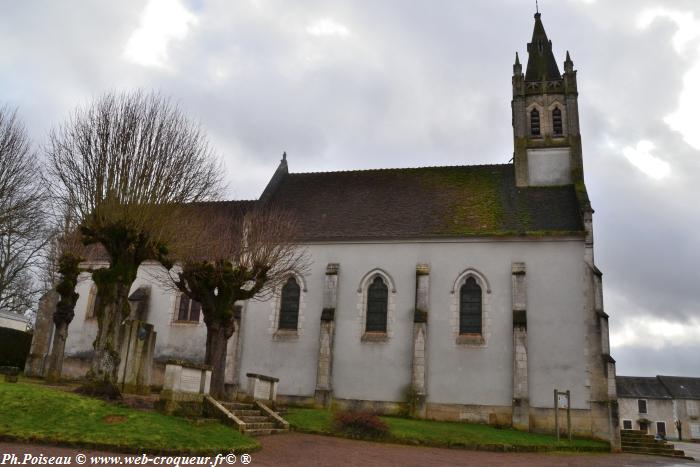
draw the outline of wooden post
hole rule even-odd
[[[555,388],[554,393],[554,402],[555,420],[555,424],[556,438],[558,442],[560,438],[559,422],[558,415],[559,406],[558,408],[558,392]]]
[[[571,408],[570,389],[566,391],[567,403],[567,427],[568,437],[569,441],[572,441],[571,420],[571,416],[570,412]]]

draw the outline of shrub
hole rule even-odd
[[[389,428],[375,413],[364,411],[343,411],[335,414],[334,421],[334,429],[339,432],[354,438],[380,438],[389,435]]]
[[[105,400],[122,400],[121,393],[116,385],[108,381],[97,380],[95,381],[90,380],[74,390],[75,393]]]
[[[0,366],[11,366],[20,368],[20,371],[24,369],[25,362],[31,346],[32,334],[17,330],[6,328],[0,328]]]

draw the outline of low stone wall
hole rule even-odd
[[[510,426],[512,421],[512,406],[506,406],[463,405],[454,404],[426,403],[426,419],[446,421],[460,421],[472,423],[479,423],[488,424],[496,426]]]
[[[67,356],[64,359],[62,371],[62,378],[66,380],[79,380],[83,379],[90,368],[92,353],[87,354]],[[164,381],[165,367],[167,359],[153,360],[151,379],[151,388],[161,389]]]
[[[67,356],[64,358],[61,375],[62,379],[71,380],[79,380],[83,379],[90,368],[91,355],[86,355],[82,356]]]

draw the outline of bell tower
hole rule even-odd
[[[535,23],[531,42],[527,44],[528,60],[525,74],[522,73],[522,67],[517,51],[513,69],[512,86],[513,90],[512,109],[512,119],[514,138],[514,158],[516,185],[520,187],[533,186],[550,186],[572,184],[583,180],[582,152],[578,113],[576,72],[568,51],[564,65],[564,74],[560,72],[552,51],[552,42],[548,38],[538,11],[534,16]]]

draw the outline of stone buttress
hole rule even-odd
[[[336,263],[329,263],[326,269],[325,282],[323,294],[323,308],[321,316],[321,324],[320,328],[318,362],[315,395],[315,403],[324,407],[329,407],[332,400],[332,372],[333,350],[334,324],[335,312],[337,304],[337,295],[339,265]]]
[[[514,428],[528,431],[530,427],[529,414],[528,360],[527,331],[527,301],[526,278],[526,267],[524,262],[514,262],[511,269],[512,273],[512,302],[513,324],[513,378],[512,423]]]

